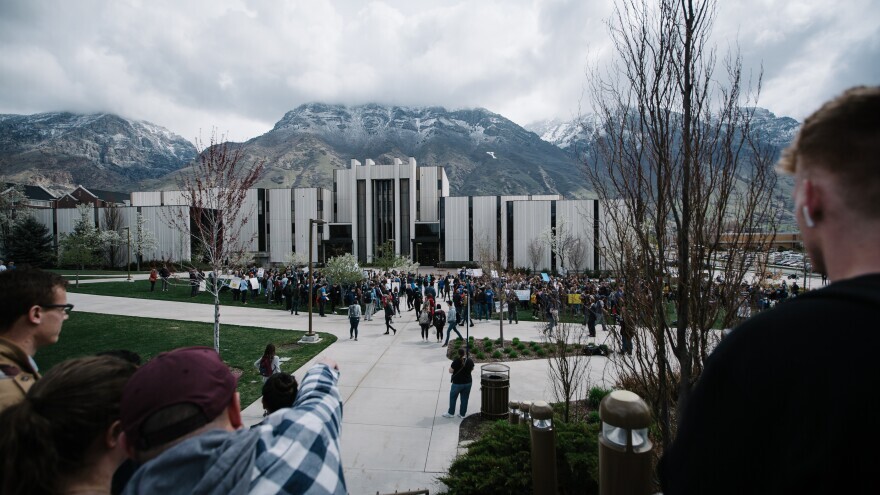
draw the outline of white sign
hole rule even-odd
[[[252,290],[256,290],[260,288],[259,280],[256,278],[253,278],[249,279],[250,286]]]
[[[516,296],[517,294],[517,299],[521,301],[529,301],[530,299],[531,292],[528,288],[524,290],[515,290]]]
[[[258,278],[262,278],[264,275],[264,268],[259,268],[257,272],[257,276]]]

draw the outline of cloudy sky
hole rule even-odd
[[[450,108],[484,107],[522,124],[549,118],[573,118],[583,105],[587,65],[606,62],[612,56],[605,22],[611,14],[612,0],[435,0],[333,1],[311,0],[240,1],[228,0],[1,0],[0,5],[0,113],[28,114],[49,111],[110,112],[159,124],[191,140],[213,128],[228,132],[230,140],[243,141],[267,131],[289,110],[311,101],[348,104],[377,103],[414,106],[438,105]],[[764,81],[760,106],[801,120],[822,101],[854,84],[880,84],[880,1],[774,0],[719,1],[713,38],[722,51],[738,42],[747,69],[756,73],[763,63]]]

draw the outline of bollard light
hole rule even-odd
[[[530,412],[531,414],[532,428],[539,429],[552,429],[552,419],[553,413],[552,409],[546,401],[537,401],[532,404]]]
[[[648,436],[648,429],[652,420],[649,406],[636,394],[622,389],[611,393],[602,400],[599,409],[599,415],[602,422],[602,428],[599,438],[599,447],[600,495],[623,493],[639,495],[651,493],[651,477],[652,443]]]
[[[521,401],[520,404],[520,408],[519,419],[521,424],[530,425],[530,408],[533,402],[529,401]]]
[[[533,489],[532,493],[536,495],[555,495],[557,491],[557,476],[555,434],[553,426],[553,409],[546,401],[535,401],[530,408],[531,421],[530,426]]]
[[[509,407],[508,412],[508,418],[510,424],[519,424],[519,403],[514,401],[510,401],[508,407]]]

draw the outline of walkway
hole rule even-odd
[[[441,416],[448,406],[449,381],[448,362],[440,342],[422,342],[414,311],[395,318],[393,324],[398,330],[396,335],[384,335],[384,319],[379,311],[372,321],[361,321],[359,341],[348,340],[348,318],[332,315],[322,318],[313,313],[313,328],[317,333],[333,333],[340,339],[325,350],[325,354],[338,361],[341,371],[339,386],[344,403],[342,435],[342,458],[349,491],[356,494],[383,493],[428,488],[431,493],[438,493],[442,486],[436,479],[445,473],[457,452],[459,418],[446,419]],[[80,311],[109,314],[209,322],[213,322],[213,306],[178,302],[162,302],[68,293],[68,300]],[[510,399],[515,400],[553,400],[547,377],[547,360],[509,362],[511,369]],[[285,329],[307,330],[307,312],[294,317],[283,311],[232,306],[221,306],[221,323]],[[510,326],[504,323],[505,339],[540,340],[539,325],[530,322]],[[498,322],[476,322],[470,333],[477,338],[498,338]],[[600,386],[609,369],[606,358],[592,358],[592,381]],[[479,364],[470,397],[468,414],[479,414],[480,402]],[[243,411],[246,425],[254,424],[262,419],[262,408],[258,400]],[[312,363],[291,371],[300,379]]]

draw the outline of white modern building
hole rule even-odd
[[[414,157],[405,162],[395,158],[391,164],[377,164],[372,160],[352,160],[348,169],[334,170],[332,191],[322,188],[255,188],[243,195],[241,214],[249,216],[240,237],[259,264],[279,264],[288,262],[293,254],[306,255],[309,251],[309,227],[312,220],[319,221],[313,234],[313,261],[319,262],[343,253],[352,253],[362,262],[371,262],[380,246],[391,242],[396,253],[410,257],[424,266],[435,266],[439,262],[494,261],[510,268],[525,267],[541,270],[585,270],[604,269],[599,231],[606,213],[598,200],[565,200],[559,195],[481,196],[449,197],[449,183],[444,168],[436,166],[418,166]],[[189,206],[183,191],[131,192],[130,206],[118,207],[123,211],[124,225],[133,228],[138,212],[148,219],[149,228],[157,234],[157,247],[145,255],[145,259],[189,259],[192,246],[166,220]],[[60,212],[40,214],[57,234],[72,230],[74,210]],[[551,240],[558,242],[563,249],[553,249]],[[101,216],[96,205],[95,220],[100,221]]]

